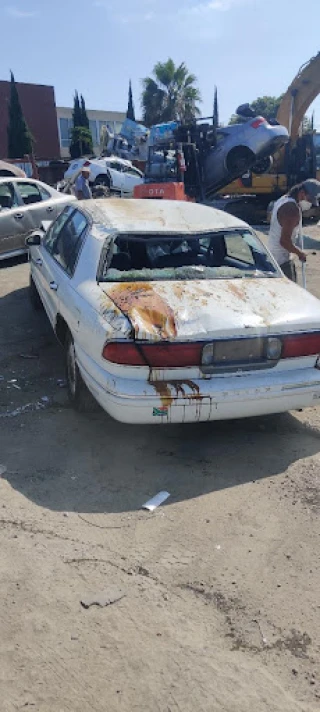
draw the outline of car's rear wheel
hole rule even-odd
[[[72,337],[70,333],[67,333],[65,348],[66,368],[66,376],[69,398],[74,408],[80,412],[93,412],[98,408],[97,404],[84,382],[80,373],[76,360],[75,345]]]
[[[257,175],[262,175],[270,170],[273,164],[273,160],[272,156],[267,156],[267,157],[260,159],[253,164],[252,168],[252,172],[256,174]]]
[[[43,310],[43,305],[33,279],[30,274],[29,281],[29,298],[32,306],[34,310],[39,311]]]
[[[255,159],[254,153],[249,149],[245,147],[239,147],[231,150],[227,157],[227,166],[228,172],[232,175],[241,175],[251,168],[254,163]]]
[[[101,175],[98,175],[94,182],[94,187],[103,186],[107,187],[110,191],[111,185],[110,177],[109,176],[104,174],[99,174]]]

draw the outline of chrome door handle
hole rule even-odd
[[[50,283],[50,289],[54,291],[57,291],[58,289],[58,285],[53,281],[51,282]]]
[[[47,212],[53,212],[54,208],[52,206],[48,206],[50,207],[47,207]]]
[[[43,263],[41,259],[39,258],[38,257],[35,261],[35,264],[39,265],[37,266],[42,266]]]
[[[24,214],[20,213],[16,213],[14,217],[19,220],[23,218],[24,216]]]

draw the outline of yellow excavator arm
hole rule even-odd
[[[299,130],[304,117],[308,109],[320,92],[320,52],[300,68],[295,78],[284,95],[279,108],[277,116],[277,121],[288,129],[292,142],[295,142],[299,134]]]

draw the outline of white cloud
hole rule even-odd
[[[34,17],[38,14],[34,11],[27,11],[21,10],[18,8],[14,6],[7,6],[5,9],[7,15],[14,18],[19,19],[29,19]]]
[[[226,11],[232,8],[237,5],[245,4],[251,0],[207,0],[206,2],[202,2],[196,5],[192,5],[192,6],[184,10],[185,14],[202,15],[207,14],[213,11]]]

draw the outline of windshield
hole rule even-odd
[[[253,277],[262,278],[279,276],[278,269],[260,241],[252,232],[247,230],[220,231],[193,235],[179,234],[120,235],[110,244],[106,246],[98,281],[149,281],[197,279],[207,279]]]

